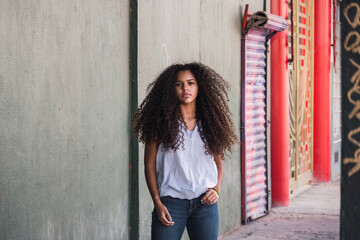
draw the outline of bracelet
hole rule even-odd
[[[216,187],[212,187],[214,188],[210,188],[216,191],[219,197],[219,194],[220,196],[218,189]]]

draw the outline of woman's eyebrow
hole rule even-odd
[[[187,79],[184,81],[195,81],[195,79]],[[176,82],[184,82],[181,80],[176,80]]]

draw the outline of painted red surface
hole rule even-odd
[[[330,57],[331,35],[331,1],[321,0],[315,0],[315,36],[314,43],[314,130],[313,177],[315,182],[328,182],[330,179],[330,164],[331,160],[330,151],[331,138],[330,121],[330,81],[331,83],[330,74]]]
[[[287,55],[288,51],[287,36],[287,28],[285,31],[277,33],[271,40],[271,180],[272,198],[273,206],[289,206],[289,122],[289,86],[288,82]],[[281,0],[273,0],[271,3],[271,13],[281,16],[287,19],[287,14],[288,8],[287,1]]]

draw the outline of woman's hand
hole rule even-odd
[[[217,192],[213,189],[209,188],[211,189],[208,189],[203,198],[201,199],[204,204],[206,204],[210,205],[215,204],[218,200],[219,196]]]
[[[170,214],[167,208],[161,203],[159,203],[155,205],[155,207],[158,217],[159,221],[165,226],[171,226],[175,224],[175,222],[173,222]]]

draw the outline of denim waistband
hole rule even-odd
[[[203,204],[201,201],[202,197],[206,194],[204,193],[199,196],[200,197],[195,198],[188,200],[190,199],[185,199],[175,198],[170,196],[166,196],[160,197],[161,201],[163,202],[170,201],[174,204],[184,206],[189,206],[190,209],[192,209],[198,206]]]

